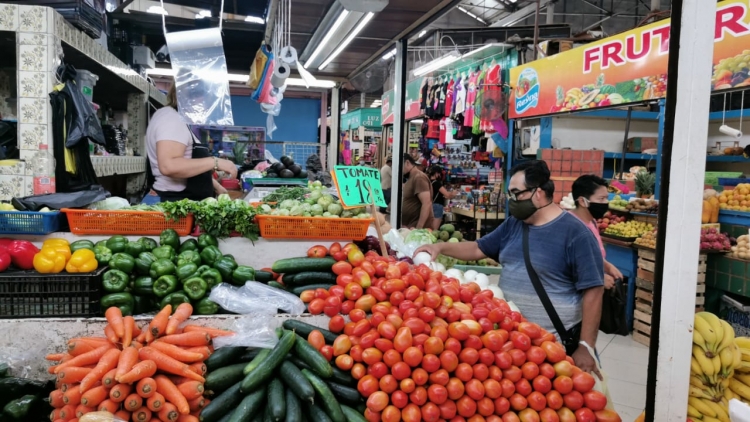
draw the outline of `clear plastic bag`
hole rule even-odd
[[[729,402],[728,411],[731,422],[750,422],[750,406],[736,399],[731,399]]]
[[[278,343],[278,338],[273,327],[274,317],[267,315],[247,315],[236,320],[230,329],[236,333],[232,336],[225,336],[213,338],[213,344],[214,348],[229,347],[241,347],[272,348]]]
[[[271,287],[259,282],[253,281],[248,281],[240,290],[246,294],[273,306],[290,314],[297,315],[304,313],[306,307],[299,297],[293,294],[274,287]]]
[[[39,373],[38,366],[45,366],[45,358],[46,354],[45,349],[41,346],[35,343],[31,348],[27,347],[22,348],[12,347],[6,347],[0,351],[0,363],[4,363],[8,365],[10,375],[14,377],[27,379]],[[44,371],[46,374],[46,367]]]
[[[209,299],[228,311],[240,314],[253,314],[274,315],[280,310],[297,315],[303,313],[305,309],[304,303],[295,295],[251,280],[241,287],[237,287],[224,283],[212,289],[210,294]]]

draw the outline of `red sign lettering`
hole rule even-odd
[[[718,10],[716,15],[715,36],[715,41],[723,40],[725,31],[730,33],[735,36],[741,35],[750,31],[750,27],[743,21],[747,11],[746,5],[739,3],[737,4],[733,4]]]
[[[626,42],[627,51],[626,53],[627,57],[631,60],[637,60],[642,58],[646,56],[650,50],[651,40],[651,34],[648,32],[644,32],[646,33],[641,34],[641,50],[638,52],[635,51],[636,47],[636,36],[631,36],[627,37]]]
[[[602,69],[607,69],[610,65],[610,60],[614,66],[618,66],[624,64],[625,60],[621,55],[623,47],[619,41],[612,42],[614,43],[604,45],[603,48]]]

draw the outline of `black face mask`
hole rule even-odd
[[[597,220],[603,217],[608,210],[608,203],[600,203],[588,202],[588,209],[593,218]]]

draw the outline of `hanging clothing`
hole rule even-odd
[[[427,98],[429,87],[428,83],[430,79],[424,78],[421,85],[420,90],[419,102],[420,104],[420,114],[426,114],[427,102]]]
[[[429,84],[429,81],[426,89],[425,108],[425,114],[428,118],[432,118],[434,114],[434,104],[435,84]]]
[[[478,71],[470,75],[467,88],[465,104],[464,119],[464,126],[472,126],[474,117],[474,107],[473,107],[477,92],[477,80],[479,75]]]
[[[461,78],[454,86],[455,97],[453,115],[456,116],[465,112],[466,97],[467,91],[467,86],[468,78]],[[463,121],[463,118],[460,120]]]
[[[425,138],[432,139],[439,139],[440,135],[440,120],[434,119],[430,119],[432,120],[428,120],[428,127],[427,132],[425,136]]]
[[[451,116],[452,112],[454,92],[454,82],[453,78],[447,83],[446,97],[444,111],[446,116]]]
[[[476,95],[473,104],[474,115],[471,123],[472,129],[472,133],[481,134],[480,125],[480,117],[484,86],[487,73],[487,69],[482,70],[477,79],[476,88]]]
[[[452,92],[452,97],[450,114],[454,118],[457,113],[456,112],[458,97],[458,93],[461,88],[461,78],[459,74],[454,81]]]
[[[495,64],[488,70],[483,89],[483,99],[485,99],[481,105],[482,111],[480,117],[480,121],[479,130],[489,134],[494,132],[495,130],[491,122],[490,116],[496,114],[489,110],[485,110],[489,106],[494,106],[494,104],[488,104],[488,101],[499,96],[497,94],[502,93],[501,80],[501,69],[499,65]]]

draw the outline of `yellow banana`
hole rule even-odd
[[[729,417],[727,411],[721,404],[711,401],[705,401],[709,407],[710,407],[715,411],[717,415],[717,419],[718,419],[723,422],[730,422]]]
[[[694,397],[688,397],[688,404],[698,410],[702,415],[715,418],[717,415],[715,411],[702,400],[698,398]]]
[[[723,330],[723,336],[721,341],[717,347],[717,352],[721,352],[725,348],[729,347],[730,345],[734,344],[735,336],[734,330],[730,324],[724,320],[718,319],[721,325]]]
[[[740,348],[741,359],[746,361],[750,361],[750,349]]]
[[[693,356],[699,364],[703,374],[709,377],[715,376],[718,372],[715,368],[713,360],[707,357],[700,347],[694,345],[692,350]],[[720,360],[719,365],[720,367]]]
[[[698,362],[695,357],[691,357],[691,373],[697,375],[703,375],[703,370],[702,368]]]
[[[706,341],[697,329],[693,328],[693,343],[698,346],[705,351],[709,350],[708,344],[707,346]]]
[[[691,385],[690,387],[689,385],[689,396],[708,400],[713,400],[714,398],[714,394],[710,393],[710,389],[702,389],[695,387]]]
[[[717,353],[711,360],[714,366],[714,374],[717,375],[721,374],[722,370],[722,362],[720,357]]]
[[[695,315],[694,324],[694,331],[698,331],[704,340],[707,349],[714,349],[716,344],[718,340],[717,335],[708,320],[701,316],[702,312]]]
[[[750,337],[735,337],[735,342],[738,346],[738,347],[750,350]]]
[[[734,378],[738,380],[746,385],[750,385],[750,375],[746,374],[735,374]]]
[[[750,372],[750,361],[746,361],[744,360],[740,362],[740,363],[735,369],[735,371],[744,374],[749,374]]]
[[[704,422],[724,422],[719,419],[705,415],[704,416],[702,420]]]
[[[725,376],[734,369],[735,356],[734,349],[734,345],[730,345],[732,346],[726,347],[719,352],[719,357],[721,364],[721,373]]]
[[[734,398],[738,398],[738,396],[730,389],[732,388],[726,388],[724,391],[724,399],[726,399],[728,401]]]
[[[702,414],[694,407],[688,404],[688,406],[687,413],[689,417],[695,418],[699,419],[702,418]]]
[[[735,343],[732,348],[734,356],[734,358],[733,367],[736,368],[741,363],[742,359],[742,355],[740,349],[737,345],[736,343]]]
[[[734,378],[729,380],[729,385],[733,392],[740,397],[745,400],[750,400],[750,386],[743,383],[737,379]]]
[[[695,375],[690,376],[690,385],[695,387],[698,388],[703,389],[708,388],[708,384],[707,386],[702,379]]]
[[[713,352],[718,353],[718,349],[719,345],[723,342],[724,332],[724,328],[722,324],[720,319],[715,315],[709,312],[700,312],[695,315],[702,318],[707,321],[716,336],[716,340],[714,346]],[[705,333],[701,332],[702,336]]]

